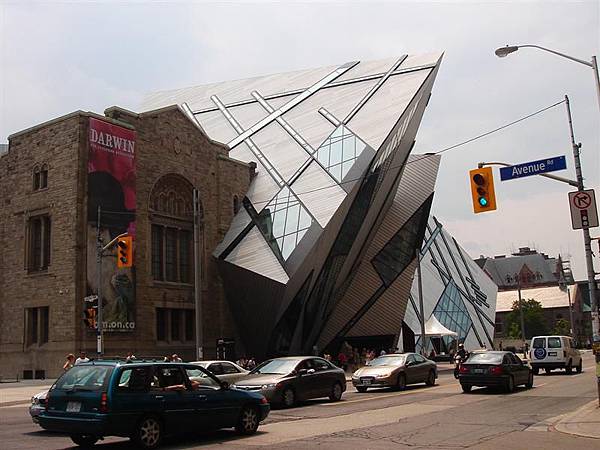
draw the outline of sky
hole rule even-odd
[[[12,133],[78,109],[101,112],[112,104],[137,111],[145,94],[149,92],[362,60],[441,51],[445,53],[417,138],[414,153],[438,151],[515,120],[562,100],[566,94],[570,97],[576,141],[582,143],[581,158],[586,187],[595,188],[600,198],[600,112],[591,68],[539,50],[525,48],[505,58],[496,58],[494,49],[507,44],[533,44],[556,50],[587,61],[600,53],[600,10],[598,1],[426,2],[421,1],[367,2],[218,2],[16,1],[0,0],[0,144]],[[472,257],[508,254],[528,245],[553,256],[560,254],[571,261],[576,279],[586,278],[582,231],[572,231],[567,194],[573,187],[537,176],[500,183],[498,168],[494,168],[498,211],[475,215],[472,211],[468,172],[483,160],[517,163],[566,154],[568,169],[556,174],[575,179],[566,110],[564,103],[528,120],[443,154],[432,211]],[[600,252],[594,243],[596,271],[600,271]],[[591,229],[592,236],[600,236],[600,228]]]

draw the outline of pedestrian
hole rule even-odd
[[[254,357],[250,357],[250,358],[247,363],[247,367],[246,367],[249,371],[253,370],[256,366],[257,365]]]
[[[382,348],[379,354],[379,356],[383,356],[386,355],[386,351],[383,349]]]
[[[245,369],[247,368],[248,361],[245,356],[243,356],[236,362],[237,364],[237,365]]]
[[[501,339],[499,342],[499,350],[502,351],[503,351],[503,343]]]
[[[339,352],[337,360],[338,358],[339,367],[341,367],[344,371],[347,370],[347,359],[346,355],[342,352]]]
[[[163,362],[171,362],[171,357],[167,355],[168,356],[164,356]]]
[[[182,362],[182,360],[177,354],[173,354],[171,358],[171,361],[174,362]]]
[[[126,362],[130,362],[136,359],[135,355],[130,351],[129,351],[126,358]]]
[[[85,363],[90,361],[88,357],[87,359],[86,352],[81,350],[80,355],[75,361],[75,365],[77,365],[81,363]]]
[[[65,372],[72,368],[75,364],[75,357],[73,354],[69,354],[66,356],[66,360],[63,366],[63,369]]]

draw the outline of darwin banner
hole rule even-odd
[[[136,226],[135,216],[136,200],[136,180],[135,155],[136,135],[135,131],[90,117],[88,143],[89,148],[88,161],[87,192],[88,196],[87,239],[87,295],[97,294],[98,285],[98,267],[96,255],[98,227],[101,241],[105,245],[121,233],[128,233],[135,242]],[[103,327],[105,331],[129,331],[135,328],[135,255],[133,259],[134,264],[133,268],[118,268],[114,249],[106,251],[109,256],[101,258],[101,291],[103,310]],[[100,206],[100,218],[97,212]]]

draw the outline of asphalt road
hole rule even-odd
[[[317,446],[321,449],[359,448],[364,449],[453,449],[462,448],[485,449],[559,449],[574,448],[581,450],[600,448],[600,440],[578,437],[557,432],[552,426],[564,415],[597,398],[592,355],[587,354],[584,359],[584,373],[567,376],[561,372],[537,376],[533,390],[519,388],[514,394],[505,394],[487,389],[474,389],[471,394],[464,394],[450,372],[442,374],[436,386],[415,385],[401,392],[386,389],[369,391],[364,394],[355,393],[350,384],[341,402],[313,401],[292,409],[273,411],[254,436],[241,438],[229,430],[169,439],[163,443],[165,449],[218,448],[244,448],[261,447],[283,449],[304,449]],[[55,435],[42,430],[30,420],[25,406],[0,408],[0,447],[8,449],[56,449],[75,448],[68,437]],[[130,448],[129,440],[108,438],[95,446],[103,450],[120,450]]]

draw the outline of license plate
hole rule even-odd
[[[474,370],[473,368],[473,373],[476,373],[481,374],[485,372],[485,370],[480,368],[475,368]]]
[[[366,379],[362,380],[363,384],[368,385],[372,384],[371,383],[371,380],[369,379]]]
[[[550,352],[549,351],[548,356],[557,356],[557,352]]]
[[[79,402],[68,402],[67,405],[66,412],[80,412],[81,408],[81,403]]]

